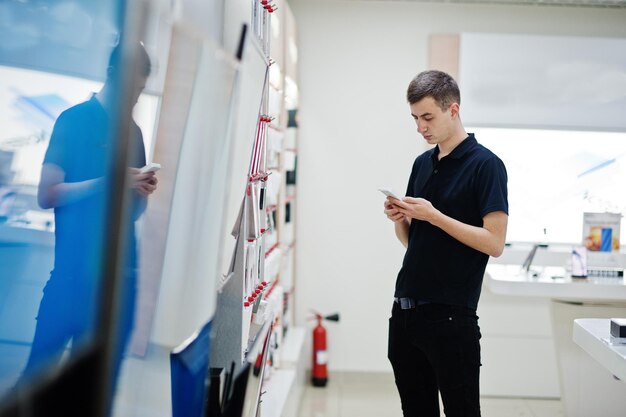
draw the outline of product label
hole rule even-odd
[[[316,352],[316,363],[322,365],[323,365],[327,364],[328,360],[327,350],[321,350]]]

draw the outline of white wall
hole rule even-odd
[[[327,314],[338,310],[342,315],[342,322],[328,324],[329,340],[329,365],[332,370],[389,371],[390,367],[386,358],[387,326],[395,280],[404,251],[393,235],[392,226],[382,213],[383,197],[376,189],[385,184],[403,193],[414,157],[425,148],[417,134],[404,98],[406,87],[413,76],[427,68],[428,36],[434,33],[481,32],[626,37],[626,10],[605,10],[582,8],[377,2],[292,0],[290,4],[296,16],[299,33],[301,107],[298,168],[296,321],[302,325],[312,307]]]

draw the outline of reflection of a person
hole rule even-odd
[[[85,342],[93,340],[99,305],[99,288],[102,283],[103,259],[106,236],[117,231],[106,230],[108,181],[115,138],[112,126],[116,106],[120,105],[115,85],[119,85],[121,48],[116,47],[110,58],[106,81],[102,89],[88,100],[63,112],[56,121],[44,161],[38,193],[38,200],[41,208],[55,208],[55,258],[54,269],[45,287],[38,313],[35,334],[24,376],[29,376],[42,367],[59,361],[69,341],[72,341],[72,353]],[[135,301],[137,260],[134,227],[132,222],[126,240],[128,247],[124,271],[120,321],[119,342],[117,346],[115,376],[118,372],[122,354],[131,333]],[[130,154],[134,158],[129,165],[129,182],[133,190],[133,222],[146,209],[146,197],[156,190],[157,180],[153,173],[140,173],[139,167],[145,165],[145,154],[142,132],[136,123],[132,120],[129,141],[133,149]],[[136,103],[151,71],[150,60],[143,46],[139,45],[135,79],[136,90],[131,93],[132,106]]]

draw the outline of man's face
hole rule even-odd
[[[411,114],[415,121],[417,126],[418,133],[422,135],[427,142],[432,145],[438,144],[449,138],[452,134],[454,116],[451,110],[453,104],[444,111],[441,109],[432,97],[426,97],[416,103],[410,105]]]
[[[137,102],[146,85],[147,79],[148,78],[143,75],[136,75],[136,82],[134,86],[134,89],[131,97],[133,107]]]

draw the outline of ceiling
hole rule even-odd
[[[445,3],[485,4],[497,4],[520,5],[551,6],[579,7],[600,8],[611,8],[626,9],[626,0],[352,0],[355,1],[361,1],[396,2],[400,1],[407,2]]]

